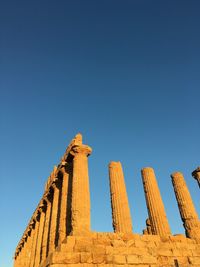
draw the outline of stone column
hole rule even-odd
[[[53,189],[53,200],[52,204],[51,219],[50,225],[49,242],[49,253],[53,252],[55,250],[58,238],[58,220],[59,212],[58,214],[59,208],[59,190],[58,186],[59,186],[57,182],[56,182],[52,185]]]
[[[123,172],[122,167],[120,162],[111,162],[109,165],[109,175],[110,185],[111,203],[112,209],[113,227],[115,232],[130,233],[132,232],[132,224],[131,217],[128,200],[126,189]]]
[[[71,164],[66,162],[63,162],[63,164],[60,170],[62,178],[61,198],[60,209],[60,214],[59,233],[59,239],[60,243],[64,240],[69,232],[69,230],[71,223],[71,215],[70,217],[67,211],[69,210],[68,207],[70,208],[70,212],[71,210],[71,201],[70,196],[71,196],[71,192],[69,192],[70,188],[69,181],[69,174],[71,171]]]
[[[178,172],[176,172],[171,175],[172,181],[173,186],[177,201],[181,218],[182,219],[186,234],[187,237],[194,239],[200,240],[200,224],[197,213],[194,206],[193,202],[182,173]]]
[[[31,256],[30,267],[34,267],[35,265],[36,250],[37,244],[38,233],[39,229],[39,224],[40,214],[39,212],[36,216],[35,221],[35,230],[33,242],[31,252]]]
[[[92,149],[86,145],[76,146],[72,147],[70,153],[73,157],[73,168],[72,191],[72,230],[71,235],[81,235],[88,234],[90,230],[90,199],[89,184],[88,165],[88,161],[87,157],[91,154]]]
[[[14,263],[14,267],[19,267],[20,266],[19,263],[19,256],[18,252],[16,253],[15,254]]]
[[[45,217],[46,205],[45,203],[39,208],[40,214],[39,228],[38,233],[37,244],[36,248],[35,265],[34,264],[35,267],[39,266],[41,258],[41,254],[42,240],[44,228]]]
[[[21,256],[21,266],[24,267],[26,266],[26,248],[25,243],[26,243],[24,239],[23,239],[22,243]]]
[[[164,206],[159,189],[156,179],[155,174],[153,169],[148,167],[143,169],[142,169],[141,173],[142,173],[143,184],[148,212],[149,216],[152,234],[157,235],[163,236],[167,236],[171,234],[170,227],[167,218]]]
[[[27,249],[26,258],[27,256],[26,266],[29,266],[30,262],[31,251],[32,241],[32,236],[31,234],[32,230],[30,226],[29,225],[29,229],[27,235]]]
[[[195,177],[193,178],[197,180],[197,181],[200,188],[200,167],[196,167],[198,168],[196,169],[192,172],[192,176]]]
[[[30,257],[30,235],[27,233],[24,240],[24,247],[25,251],[24,258],[24,264],[25,262],[24,266],[28,266],[29,265]]]
[[[48,254],[49,240],[50,227],[51,215],[52,199],[52,195],[50,192],[50,194],[46,196],[45,200],[47,204],[46,211],[46,213],[44,225],[44,229],[42,241],[41,256],[41,262],[46,259],[46,258]]]
[[[17,266],[22,266],[21,261],[22,263],[21,257],[22,259],[22,247],[19,247],[19,248],[18,252],[19,250],[17,261]]]

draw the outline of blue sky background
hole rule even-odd
[[[0,208],[1,212],[0,231],[0,267],[11,267],[15,248],[27,224],[43,193],[45,181],[54,167],[59,161],[71,139],[78,131],[83,134],[84,142],[94,148],[89,160],[92,214],[92,229],[98,231],[112,231],[108,176],[108,164],[110,160],[122,161],[132,215],[134,232],[141,233],[144,227],[147,214],[140,173],[141,167],[152,166],[155,170],[170,224],[173,233],[184,233],[171,183],[170,174],[175,171],[182,171],[184,175],[198,212],[200,212],[199,199],[199,189],[195,181],[191,176],[191,172],[200,164],[199,159],[200,118],[199,114],[200,92],[200,18],[199,14],[200,4],[199,0],[177,1],[140,0],[113,1],[109,0],[93,1],[46,1],[18,1],[8,0],[1,3],[0,14],[0,81],[1,147],[0,152],[1,172],[1,181]]]

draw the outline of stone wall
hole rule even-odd
[[[180,267],[193,266],[200,267],[200,222],[182,173],[178,172],[171,174],[172,182],[186,235],[172,235],[159,189],[155,174],[152,168],[145,168],[141,171],[148,213],[149,217],[146,222],[147,226],[142,235],[135,234],[132,229],[132,223],[122,167],[120,162],[111,162],[109,165],[109,174],[113,227],[114,233],[96,233],[91,231],[90,224],[90,197],[88,167],[88,157],[92,151],[90,147],[82,144],[82,137],[79,133],[71,142],[68,147],[58,166],[55,166],[46,183],[44,193],[16,249],[14,259],[14,267],[124,267],[128,266],[135,267],[173,267]]]
[[[49,258],[43,263],[43,267],[49,266],[56,267],[82,267],[86,266],[113,267],[127,266],[136,267],[153,267],[160,266],[164,267],[177,266],[183,267],[190,266],[200,266],[200,245],[195,241],[181,235],[162,238],[157,235],[118,234],[111,233],[94,233],[86,237],[76,236],[68,236],[65,240]]]

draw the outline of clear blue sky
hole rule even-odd
[[[51,1],[20,1],[8,0],[1,3],[0,14],[0,83],[1,143],[0,155],[1,169],[1,187],[0,202],[1,208],[0,235],[1,239],[0,260],[0,267],[11,267],[14,250],[43,192],[44,184],[54,165],[58,163],[71,139],[78,131],[83,134],[84,141],[94,149],[89,161],[92,213],[92,229],[99,231],[111,231],[111,212],[109,196],[108,170],[107,166],[110,160],[121,161],[123,166],[132,215],[134,231],[141,234],[147,214],[140,173],[141,167],[152,166],[155,170],[170,224],[173,233],[183,233],[183,229],[171,183],[170,174],[175,171],[183,172],[198,212],[200,212],[199,199],[199,190],[196,183],[191,176],[191,171],[200,164],[199,157],[200,118],[199,114],[200,92],[200,1],[162,1],[158,0],[96,1]]]

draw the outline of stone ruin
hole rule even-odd
[[[190,194],[183,176],[179,171],[171,174],[172,182],[185,232],[185,235],[172,235],[159,189],[153,168],[144,168],[141,172],[149,218],[146,221],[146,228],[141,235],[134,233],[132,227],[132,222],[121,162],[110,162],[109,167],[109,177],[113,226],[114,232],[104,233],[91,231],[90,222],[90,198],[88,168],[88,156],[93,152],[89,146],[82,144],[82,137],[79,133],[70,143],[59,165],[54,168],[45,185],[45,191],[16,249],[14,259],[14,267],[137,267],[168,267],[172,266],[179,267],[193,266],[200,267],[200,222]],[[200,168],[198,168],[191,174],[200,182]]]

